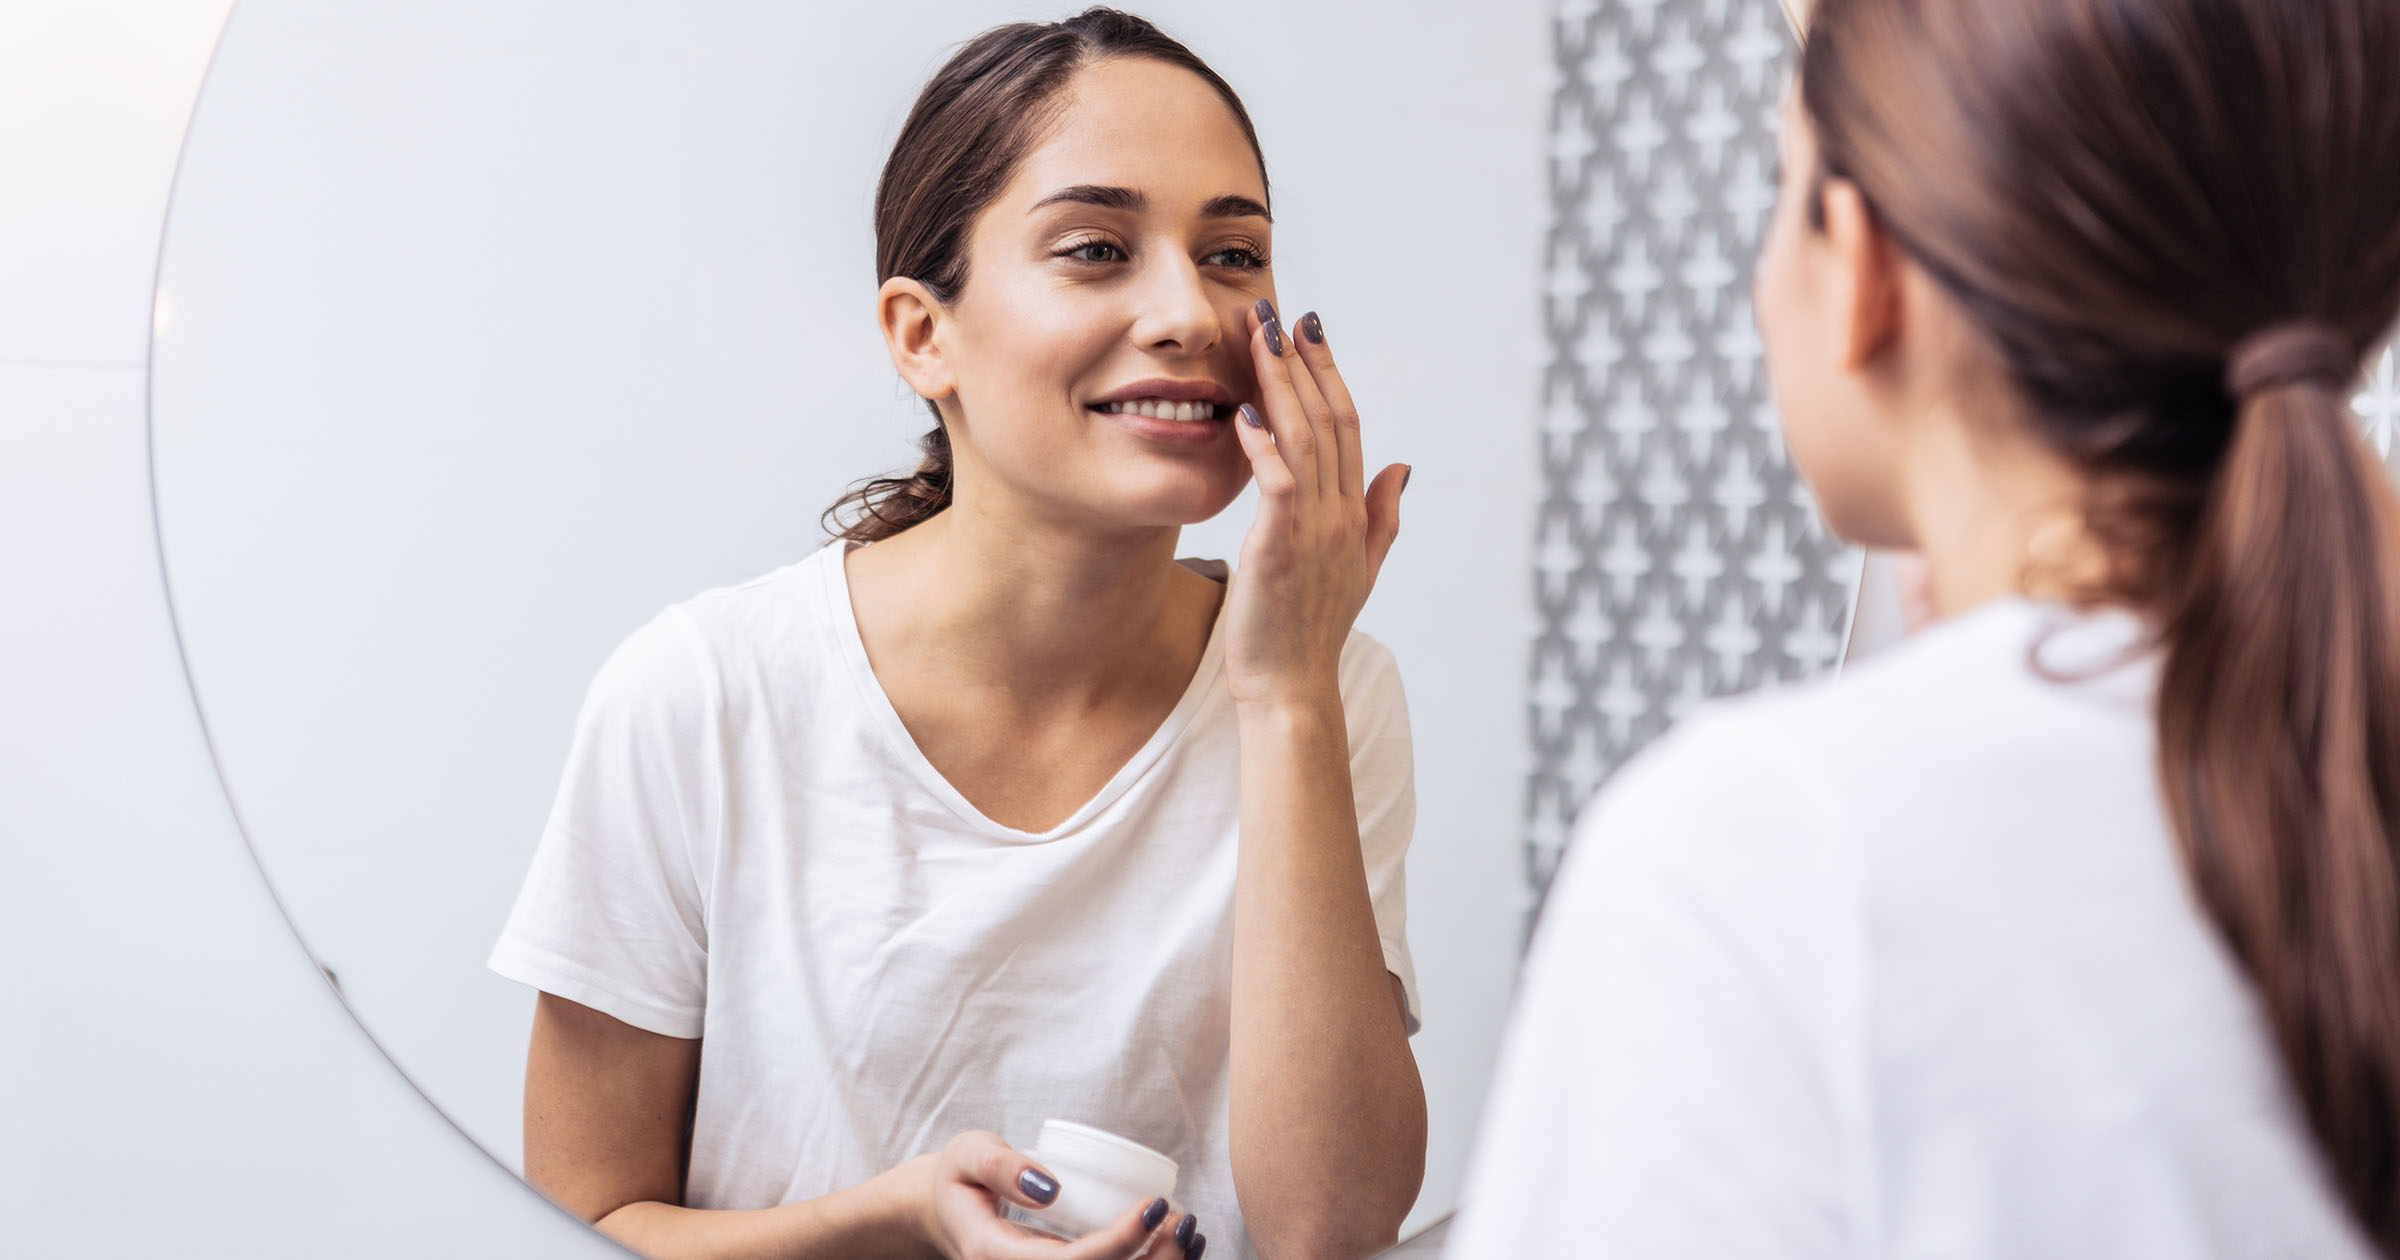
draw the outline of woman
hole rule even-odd
[[[2400,311],[2400,18],[2391,0],[1819,0],[1783,128],[1785,168],[1753,295],[1792,454],[1839,534],[1869,546],[1920,550],[1942,620],[1839,680],[1707,709],[1624,770],[1590,806],[1544,912],[1453,1245],[1458,1256],[2400,1257],[2400,517],[2390,482],[2351,427],[2345,388]]]
[[[540,990],[527,1072],[526,1171],[535,1185],[648,1255],[923,1255],[1071,1260],[1174,1254],[1360,1256],[1392,1240],[1422,1177],[1425,1104],[1407,1044],[1415,1000],[1402,928],[1401,863],[1413,818],[1405,708],[1389,652],[1350,629],[1395,535],[1404,467],[1366,478],[1356,414],[1313,314],[1288,335],[1272,308],[1267,181],[1250,122],[1230,88],[1191,53],[1141,20],[1097,8],[1064,23],[1006,25],[970,42],[926,86],[895,144],[876,195],[878,317],[895,366],[935,416],[924,468],[846,499],[857,518],[833,545],[790,568],[673,607],[622,646],[592,687],[552,820],[492,965]],[[1177,1200],[1129,1206],[1114,1228],[1070,1244],[1020,1231],[999,1210],[1054,1202],[1059,1178],[1015,1149],[1050,1116],[1091,1123],[1161,1150],[1181,1163]],[[1220,512],[1255,477],[1261,506],[1229,583],[1175,561],[1178,528]]]

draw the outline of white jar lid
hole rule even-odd
[[[1113,1175],[1133,1184],[1173,1187],[1179,1171],[1175,1161],[1157,1151],[1098,1128],[1059,1119],[1049,1119],[1044,1122],[1036,1144],[1036,1154],[1068,1162],[1105,1175]]]

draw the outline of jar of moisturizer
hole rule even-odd
[[[1087,1125],[1052,1119],[1045,1121],[1035,1144],[1027,1153],[1057,1179],[1060,1191],[1052,1203],[1036,1210],[1009,1203],[1006,1214],[1014,1223],[1070,1241],[1105,1228],[1127,1212],[1163,1197],[1171,1200],[1179,1169],[1175,1161],[1147,1147]]]

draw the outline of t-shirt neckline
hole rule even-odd
[[[1059,823],[1038,834],[996,823],[973,804],[932,765],[907,730],[869,663],[849,592],[843,558],[849,548],[846,541],[837,539],[816,554],[824,595],[841,655],[870,721],[888,745],[892,755],[909,769],[929,792],[974,829],[995,838],[1020,843],[1048,842],[1072,833],[1108,809],[1176,745],[1210,695],[1223,661],[1223,611],[1229,600],[1221,602],[1202,659],[1174,708],[1147,740],[1094,795]]]

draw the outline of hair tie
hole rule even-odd
[[[2237,401],[2269,388],[2303,382],[2317,382],[2335,390],[2349,382],[2359,369],[2359,356],[2348,336],[2330,324],[2313,321],[2298,321],[2271,327],[2244,338],[2227,356],[2226,389]]]

